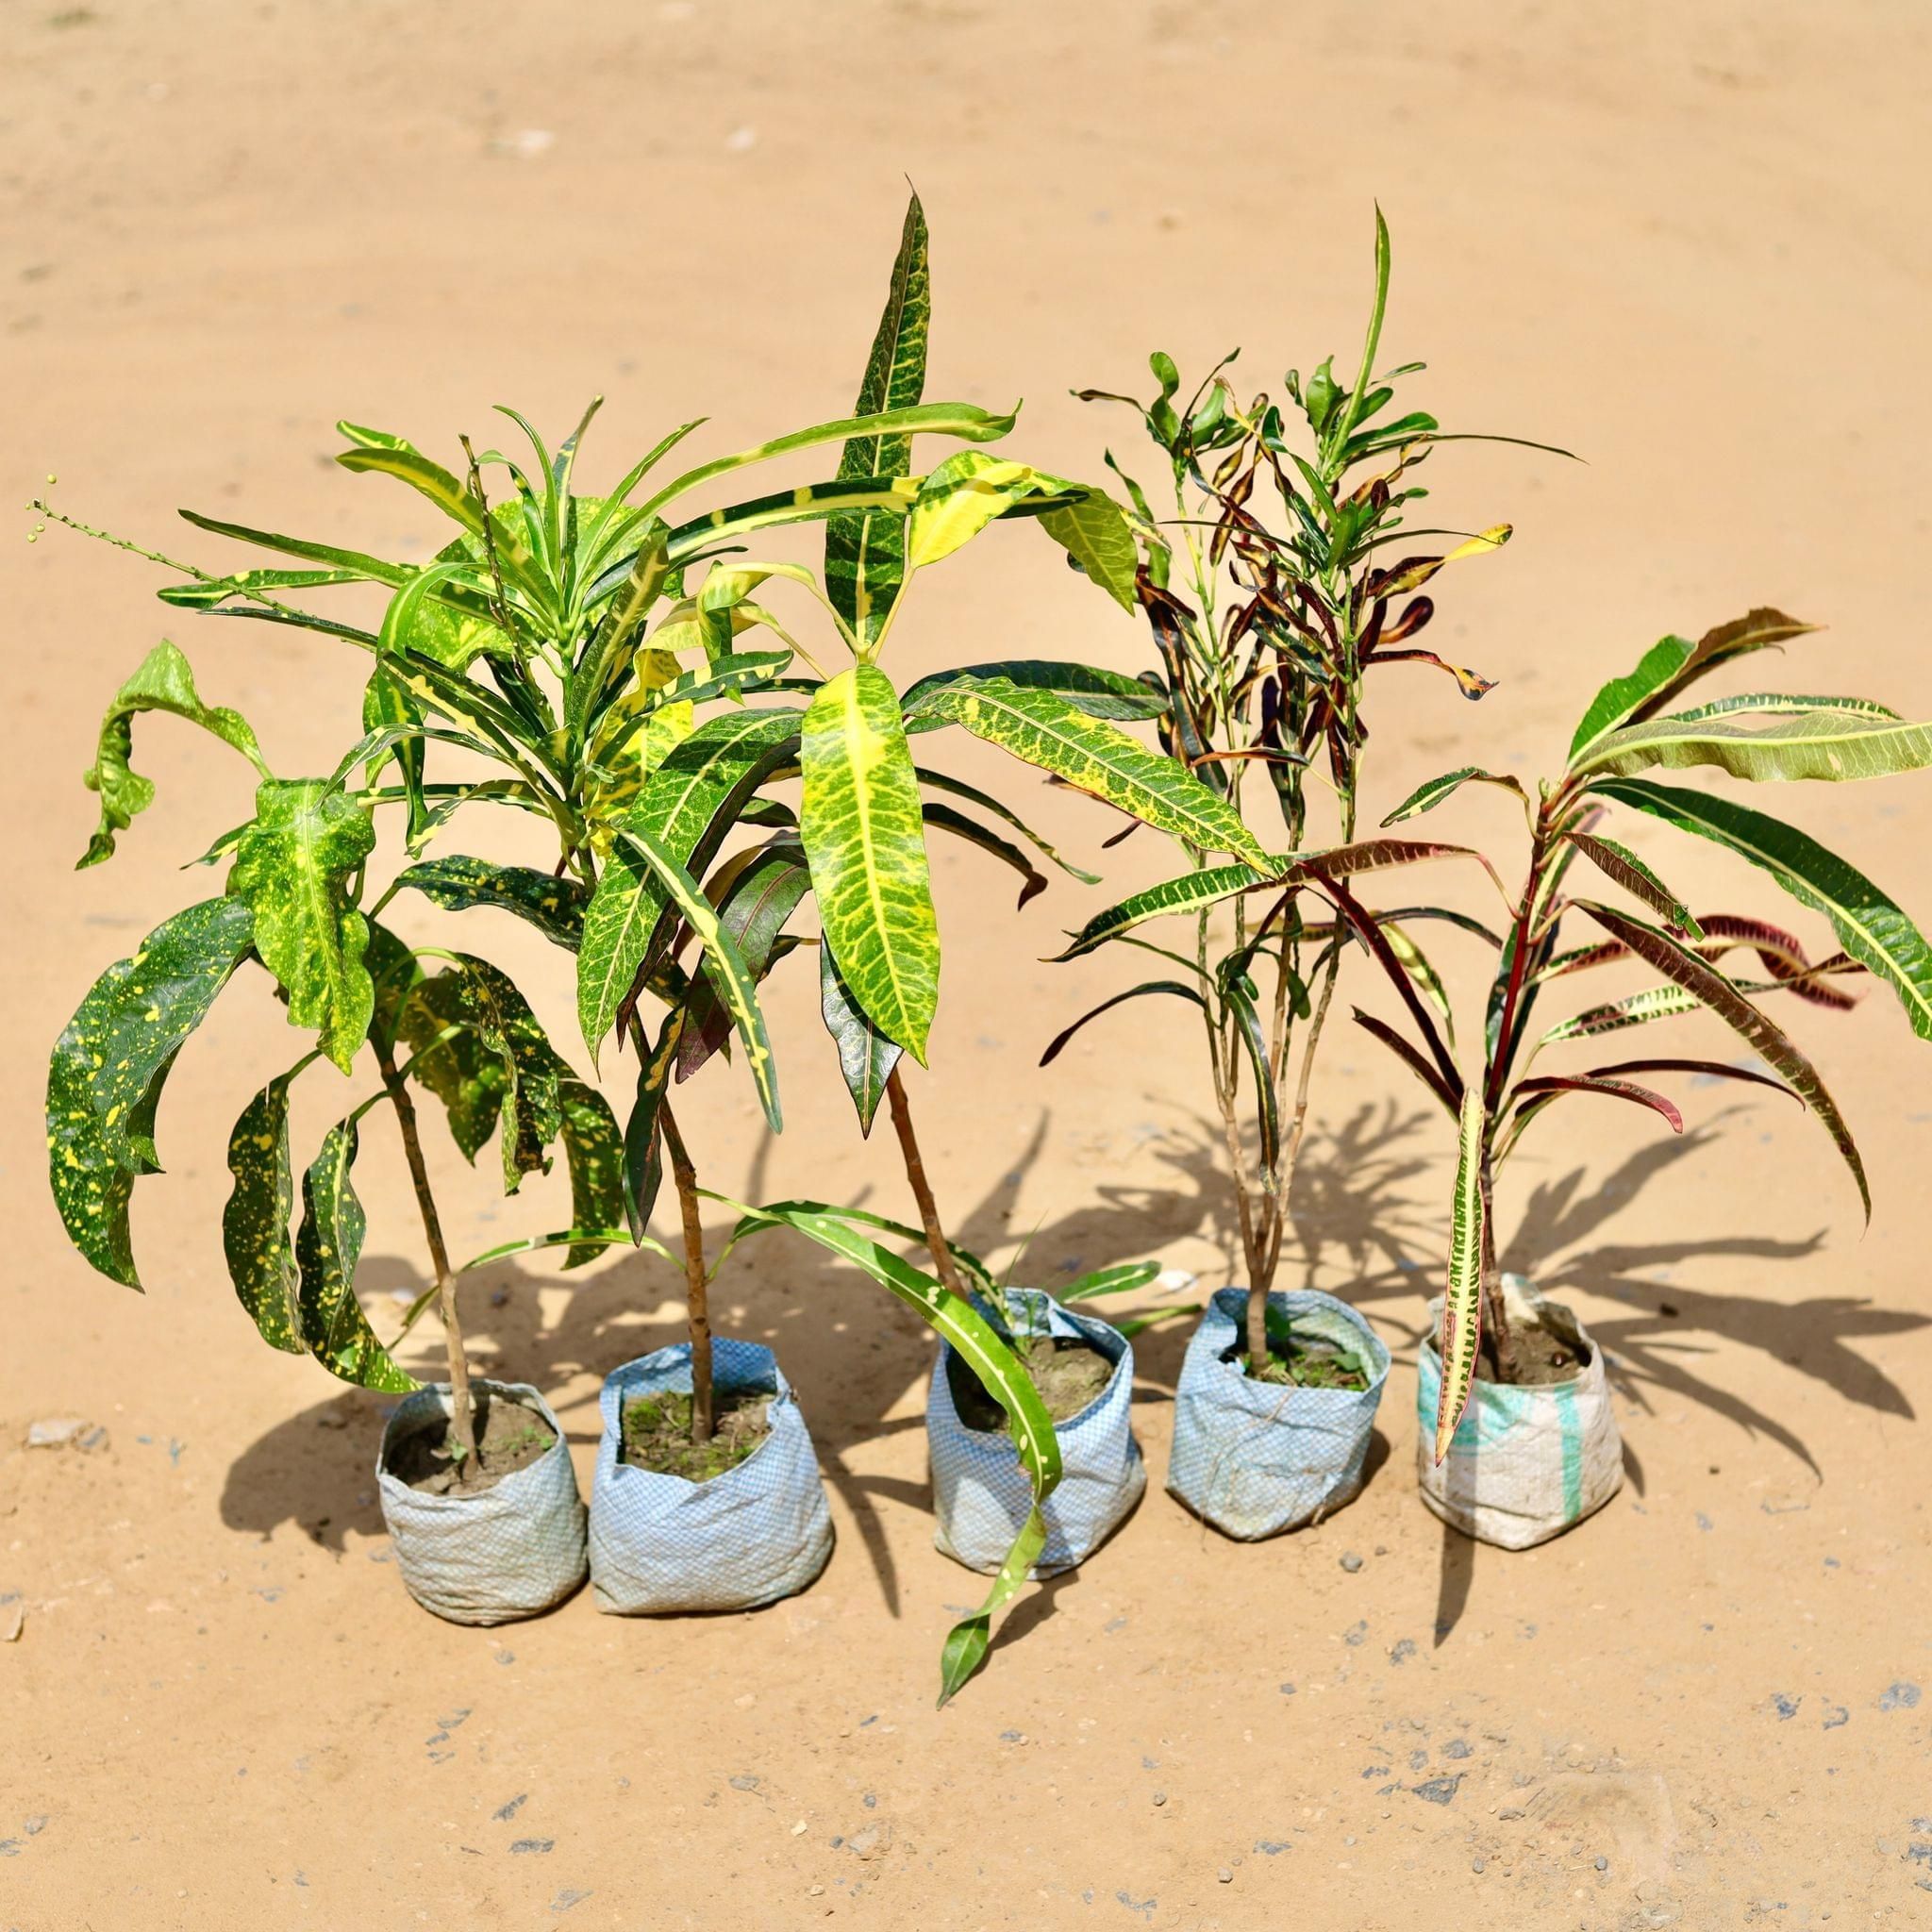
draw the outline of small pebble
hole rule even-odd
[[[1340,1559],[1340,1567],[1348,1574],[1355,1574],[1360,1571],[1363,1566],[1363,1558],[1357,1554],[1350,1552],[1342,1555]]]
[[[1608,1858],[1605,1856],[1599,1855],[1594,1861],[1595,1869],[1600,1872],[1606,1872],[1608,1868]]]
[[[1152,1796],[1152,1802],[1157,1807],[1163,1807],[1167,1801],[1167,1793],[1163,1790],[1156,1790]]]
[[[1486,1861],[1480,1856],[1472,1860],[1472,1872],[1478,1874],[1482,1874],[1486,1868]]]
[[[1232,1870],[1225,1866],[1218,1868],[1217,1874],[1218,1882],[1224,1884],[1231,1884],[1234,1875]]]

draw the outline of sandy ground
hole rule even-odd
[[[1923,1411],[1932,1392],[1924,1256],[1932,1066],[1889,1002],[1796,1018],[1863,1133],[1879,1209],[1869,1235],[1820,1134],[1782,1109],[1692,1093],[1697,1131],[1662,1145],[1620,1112],[1549,1137],[1502,1203],[1512,1257],[1575,1303],[1612,1355],[1630,1480],[1605,1513],[1554,1546],[1514,1557],[1445,1536],[1414,1494],[1413,1344],[1442,1245],[1445,1137],[1390,1070],[1343,1039],[1327,1060],[1290,1270],[1361,1302],[1397,1352],[1368,1493],[1318,1530],[1251,1548],[1220,1541],[1161,1494],[1179,1329],[1142,1343],[1136,1420],[1157,1483],[1124,1534],[1081,1572],[1027,1597],[979,1682],[936,1714],[936,1644],[979,1584],[933,1552],[920,1413],[930,1349],[908,1316],[801,1247],[747,1251],[718,1290],[727,1329],[779,1342],[822,1450],[840,1544],[808,1593],[759,1616],[619,1624],[581,1597],[544,1621],[484,1634],[435,1624],[401,1591],[371,1495],[378,1405],[261,1347],[231,1300],[217,1243],[226,1125],[287,1036],[259,985],[229,999],[176,1072],[136,1214],[145,1300],[96,1278],[65,1247],[45,1190],[39,1109],[46,1048],[90,976],[194,891],[171,870],[244,811],[244,768],[177,729],[142,734],[161,799],[110,867],[73,874],[93,811],[78,782],[102,702],[164,627],[147,567],[57,532],[31,548],[8,541],[4,1177],[10,1243],[0,1381],[0,1596],[18,1591],[24,1628],[0,1653],[0,1924],[36,1932],[295,1926],[875,1927],[1907,1924],[1931,1914],[1932,1693]],[[196,556],[175,504],[417,555],[433,532],[406,493],[329,468],[338,414],[449,444],[506,399],[558,425],[604,390],[592,475],[700,411],[719,450],[843,408],[864,356],[909,174],[931,211],[939,305],[931,394],[1028,404],[1016,448],[1057,470],[1097,475],[1107,423],[1066,390],[1136,384],[1156,343],[1195,367],[1238,341],[1262,382],[1357,342],[1374,195],[1390,210],[1399,252],[1390,350],[1433,363],[1417,394],[1448,420],[1567,442],[1589,466],[1478,448],[1435,465],[1447,521],[1515,518],[1518,544],[1451,588],[1453,650],[1503,682],[1478,712],[1432,679],[1389,685],[1374,806],[1466,758],[1547,767],[1591,690],[1652,640],[1771,600],[1833,626],[1792,658],[1791,681],[1932,711],[1915,558],[1924,545],[1928,28],[1909,5],[1541,7],[887,4],[11,4],[0,99],[6,494],[21,502],[58,470],[66,507]],[[1036,962],[1096,901],[1063,881],[1022,917],[975,856],[941,864],[948,987],[920,1112],[959,1234],[1003,1257],[1027,1228],[1032,1277],[1150,1253],[1218,1283],[1231,1265],[1206,1090],[1185,1028],[1123,1027],[1035,1075],[1042,1040],[1129,969]],[[545,1387],[588,1473],[600,1373],[676,1333],[674,1278],[629,1257],[574,1279],[511,1267],[471,1291],[479,1357]],[[732,1082],[709,1082],[689,1125],[721,1185],[908,1208],[888,1142],[855,1134],[803,980],[773,990],[792,1128],[773,1145]],[[893,647],[932,665],[1014,651],[1139,662],[1140,633],[1027,541],[994,535],[925,591]],[[325,640],[184,624],[207,691],[249,712],[282,770],[326,767],[356,725]],[[1926,914],[1925,792],[1899,784],[1791,802]],[[372,1131],[366,1296],[382,1320],[422,1268],[390,1142]],[[480,945],[540,980],[558,1040],[574,1037],[557,958],[492,915],[418,911],[410,931]],[[510,1204],[441,1158],[461,1246],[558,1224],[560,1181]],[[1699,904],[1764,903],[1753,879],[1674,849]],[[106,1427],[93,1453],[22,1449],[30,1421],[67,1414]],[[1043,819],[1092,858],[1099,815],[1022,785]],[[1143,839],[1108,857],[1109,888],[1146,880],[1166,858]],[[1461,823],[1509,850],[1507,811],[1474,803]]]

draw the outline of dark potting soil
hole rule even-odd
[[[751,1392],[716,1395],[714,1402],[714,1435],[702,1444],[691,1440],[692,1397],[688,1392],[665,1391],[626,1402],[622,1416],[622,1460],[633,1466],[702,1483],[746,1460],[767,1438],[770,1394]]]
[[[1545,1387],[1574,1379],[1591,1359],[1588,1345],[1579,1345],[1537,1323],[1522,1323],[1511,1328],[1514,1350],[1513,1373],[1507,1377],[1500,1373],[1491,1337],[1485,1333],[1476,1366],[1477,1379],[1493,1384],[1524,1387]]]
[[[465,1468],[452,1458],[453,1441],[445,1424],[427,1427],[402,1440],[390,1460],[391,1471],[412,1489],[428,1493],[465,1496],[483,1492],[507,1476],[539,1460],[556,1441],[556,1435],[541,1416],[508,1398],[479,1390],[475,1393],[477,1455]]]
[[[1291,1341],[1284,1348],[1278,1343],[1271,1346],[1270,1357],[1256,1379],[1269,1384],[1360,1391],[1368,1388],[1370,1378],[1357,1355],[1324,1344],[1304,1345]],[[1222,1359],[1238,1363],[1244,1374],[1251,1374],[1249,1355],[1237,1349],[1224,1356]]]
[[[1015,1348],[1055,1424],[1070,1420],[1087,1408],[1109,1384],[1115,1364],[1089,1343],[1077,1339],[1040,1336],[1016,1340]],[[950,1385],[957,1412],[967,1428],[986,1432],[1007,1428],[1006,1411],[986,1391],[975,1374],[956,1355],[949,1358]]]

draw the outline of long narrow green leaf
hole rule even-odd
[[[940,936],[931,898],[918,783],[891,681],[871,665],[857,665],[823,684],[805,715],[801,741],[803,787],[801,828],[821,923],[845,985],[875,1025],[924,1064],[928,1033],[938,1003]]]
[[[1694,940],[1702,937],[1702,930],[1685,905],[1635,853],[1618,842],[1596,834],[1574,829],[1564,837],[1606,875]]]
[[[1579,899],[1577,908],[1725,1022],[1785,1080],[1824,1125],[1856,1181],[1869,1223],[1872,1197],[1861,1159],[1840,1111],[1809,1059],[1783,1031],[1746,998],[1730,980],[1669,933],[1605,905]]]
[[[1048,882],[1016,844],[942,803],[927,802],[922,806],[922,817],[926,824],[946,831],[994,857],[1019,874],[1023,881],[1016,909],[1023,909],[1031,898],[1046,890]]]
[[[1452,1208],[1451,1240],[1441,1328],[1439,1340],[1441,1372],[1433,1458],[1439,1466],[1447,1453],[1471,1395],[1481,1338],[1485,1204],[1480,1180],[1487,1120],[1480,1083],[1472,1081],[1465,1090],[1460,1111],[1457,1164]]]
[[[417,566],[385,561],[359,552],[225,522],[184,509],[178,512],[184,520],[206,531],[300,558],[339,571],[349,576],[399,588],[416,574]]]
[[[1057,849],[1002,802],[978,788],[929,768],[916,767],[916,774],[923,791],[938,791],[968,800],[1020,833],[1039,852],[1066,874],[1091,885],[1101,883],[1099,876],[1069,862]]]
[[[1020,1590],[1045,1539],[1039,1507],[1061,1478],[1061,1452],[1052,1419],[1013,1350],[973,1306],[860,1232],[835,1210],[814,1202],[783,1202],[756,1208],[730,1202],[742,1212],[733,1241],[763,1225],[787,1225],[859,1268],[913,1308],[947,1341],[1005,1411],[1021,1464],[1033,1486],[1034,1508],[980,1609],[960,1622],[949,1635],[943,1651],[941,1704],[958,1690],[982,1661],[990,1641],[991,1617]]]
[[[869,1138],[876,1109],[891,1074],[902,1055],[901,1047],[873,1024],[843,980],[829,946],[821,945],[821,1009],[823,1022],[837,1049],[843,1079],[858,1115],[862,1138]]]
[[[1124,1003],[1144,995],[1158,993],[1168,994],[1188,1000],[1206,1010],[1208,1004],[1199,991],[1181,982],[1170,980],[1155,980],[1141,983],[1101,1003],[1064,1028],[1051,1041],[1038,1062],[1042,1068],[1054,1060],[1076,1033],[1091,1021]]]
[[[923,391],[931,304],[927,229],[917,193],[909,200],[886,300],[855,407],[860,416],[917,404]],[[905,572],[906,525],[896,515],[857,512],[826,519],[824,575],[828,597],[863,648],[874,643],[902,588]],[[838,470],[841,480],[910,473],[910,434],[886,435],[874,432],[847,440]]]
[[[1466,783],[1481,783],[1507,789],[1526,803],[1526,796],[1520,782],[1513,775],[1494,774],[1479,767],[1472,765],[1456,769],[1424,782],[1381,821],[1383,828],[1420,815],[1443,803]]]
[[[1848,863],[1796,828],[1732,800],[1643,780],[1619,779],[1599,784],[1599,792],[1726,847],[1768,872],[1792,897],[1828,916],[1846,953],[1894,988],[1917,1037],[1932,1040],[1932,951],[1920,930],[1890,896]]]
[[[1232,807],[1171,758],[1151,753],[1108,721],[1087,716],[1049,691],[1024,688],[1004,677],[991,677],[934,690],[928,707],[975,735],[1197,849],[1228,853],[1265,873],[1274,865]]]
[[[1742,779],[1847,781],[1889,776],[1932,765],[1932,726],[1835,708],[1773,714],[1756,729],[1726,719],[1660,717],[1606,735],[1572,765],[1575,774],[1627,776],[1654,767],[1677,770],[1712,765]]]
[[[1063,961],[1092,952],[1102,944],[1156,917],[1196,914],[1227,898],[1277,886],[1275,881],[1246,864],[1201,868],[1132,895],[1089,921],[1072,939],[1072,944],[1055,958]]]
[[[1788,641],[1814,628],[1774,609],[1760,608],[1709,632],[1696,643],[1673,635],[1654,645],[1631,674],[1609,681],[1596,694],[1574,733],[1569,754],[1572,764],[1610,732],[1657,711],[1697,678],[1738,657]]]
[[[51,1181],[57,1208],[74,1245],[92,1267],[125,1286],[141,1288],[132,1254],[128,1209],[135,1179],[160,1171],[154,1140],[158,1104],[175,1058],[253,943],[253,922],[247,907],[225,898],[206,901],[177,913],[152,931],[132,956],[114,964],[95,981],[58,1041],[50,1058],[45,1108]]]
[[[908,733],[938,728],[948,721],[932,711],[929,699],[936,691],[999,677],[1024,688],[1050,691],[1087,715],[1124,721],[1145,721],[1160,716],[1168,707],[1168,696],[1131,676],[1075,662],[1015,659],[972,665],[932,674],[908,688],[901,704]]]

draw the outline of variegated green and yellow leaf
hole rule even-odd
[[[1108,720],[1087,716],[1050,691],[1024,688],[1001,676],[944,686],[930,692],[927,708],[995,745],[1200,851],[1224,852],[1264,873],[1274,866],[1232,806],[1169,758],[1150,752]]]
[[[302,1326],[298,1272],[291,1231],[295,1191],[289,1129],[289,1088],[298,1068],[271,1080],[245,1107],[231,1133],[226,1162],[234,1183],[223,1215],[224,1246],[231,1281],[242,1305],[264,1340],[280,1351],[307,1354]]]
[[[323,1051],[346,1074],[366,1033],[373,1011],[373,988],[363,957],[368,941],[368,923],[353,904],[352,888],[375,842],[372,815],[328,780],[265,781],[257,791],[257,819],[241,834],[228,881],[228,891],[252,910],[256,950],[288,994],[290,1024],[316,1029]]]
[[[1480,1178],[1488,1117],[1479,1082],[1471,1081],[1465,1089],[1460,1110],[1457,1162],[1452,1208],[1451,1241],[1440,1341],[1441,1374],[1433,1457],[1439,1465],[1446,1455],[1472,1392],[1481,1338],[1482,1320],[1485,1200]]]
[[[83,782],[101,798],[101,822],[76,869],[97,864],[113,854],[117,833],[126,829],[134,817],[151,805],[156,791],[153,781],[134,772],[130,763],[133,716],[142,712],[164,711],[195,724],[243,754],[265,778],[270,775],[253,730],[239,713],[227,708],[207,706],[199,697],[188,659],[171,641],[162,640],[119,690],[102,720],[94,762]]]
[[[252,944],[253,922],[247,907],[225,897],[192,906],[154,929],[132,956],[114,964],[97,979],[60,1035],[51,1055],[46,1095],[46,1120],[52,1189],[63,1224],[77,1251],[98,1271],[127,1287],[141,1288],[132,1254],[128,1209],[135,1178],[160,1171],[155,1144],[156,1113],[165,1080],[185,1040],[196,1028]]]
[[[930,890],[918,782],[893,688],[883,673],[860,664],[821,685],[805,715],[801,741],[803,793],[801,829],[822,925],[845,985],[876,1027],[924,1063],[927,1036],[937,1005],[941,946]]]
[[[353,1384],[386,1392],[407,1392],[419,1385],[396,1364],[376,1338],[355,1293],[354,1284],[367,1222],[350,1174],[359,1141],[353,1116],[331,1127],[315,1160],[304,1174],[302,1184],[303,1215],[296,1240],[302,1338],[308,1351],[332,1374]]]
[[[496,864],[464,855],[452,855],[408,867],[395,879],[395,888],[417,890],[444,909],[458,910],[491,906],[505,910],[530,924],[559,946],[575,953],[581,940],[588,890],[575,880],[526,867]]]
[[[1680,720],[1667,715],[1607,734],[1573,764],[1573,772],[1596,777],[1627,776],[1656,767],[1675,770],[1712,765],[1740,778],[1757,781],[1797,780],[1846,781],[1889,776],[1932,765],[1932,726],[1850,710],[1822,709],[1764,715],[1750,724],[1725,717]]]

